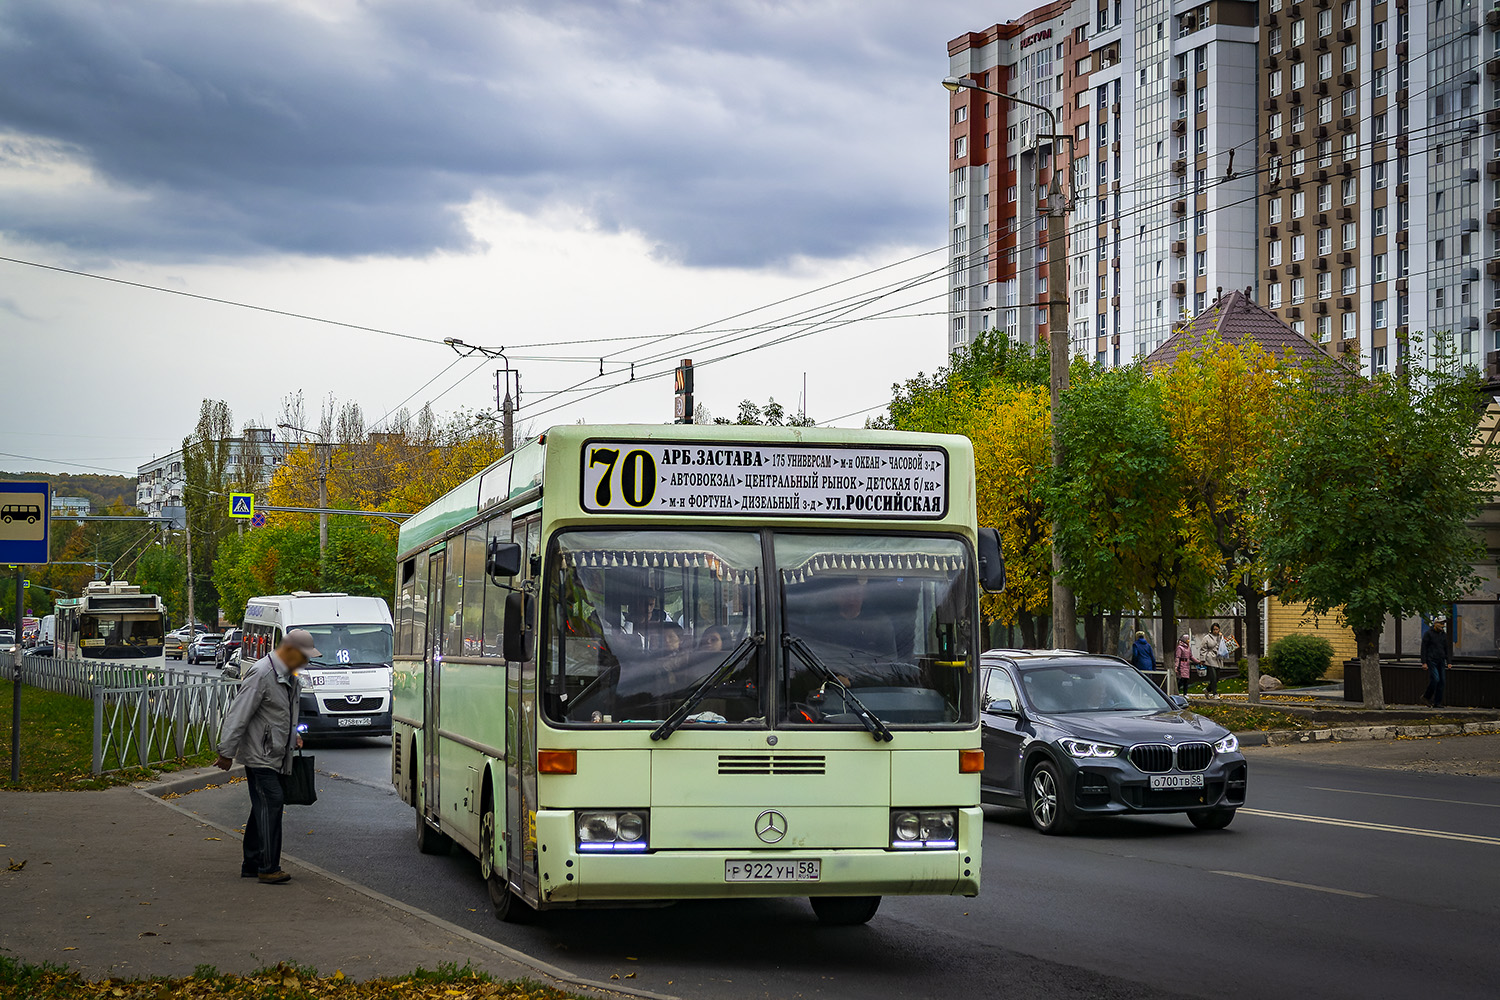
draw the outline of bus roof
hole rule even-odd
[[[973,522],[974,496],[972,446],[967,437],[886,430],[764,426],[648,424],[554,426],[453,489],[402,523],[398,538],[398,557],[404,559],[489,509],[504,510],[522,505],[544,485],[559,501],[559,511],[585,519],[590,516],[580,506],[581,453],[586,441],[655,444],[681,443],[693,451],[711,444],[820,448],[884,449],[909,451],[940,450],[944,455],[943,513],[924,519],[926,523],[961,524]],[[856,520],[826,511],[795,519],[801,524]],[[893,521],[911,527],[914,521],[901,515],[884,518],[866,515],[857,520],[889,526]],[[632,517],[646,523],[650,515],[635,512]]]
[[[333,593],[295,592],[290,594],[256,596],[247,601],[243,624],[277,617],[281,625],[314,624],[326,624],[338,619],[367,623],[390,623],[389,605],[382,597],[352,596],[342,592]],[[316,609],[316,618],[300,614],[304,608]],[[300,611],[293,620],[288,621],[294,607]],[[371,617],[378,610],[378,616]]]

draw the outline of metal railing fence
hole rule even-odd
[[[39,689],[93,701],[92,773],[97,774],[137,766],[143,767],[193,755],[211,749],[239,685],[232,679],[175,668],[133,665],[90,660],[26,657],[20,669],[23,683]],[[16,667],[5,662],[2,673],[6,680],[14,680]]]

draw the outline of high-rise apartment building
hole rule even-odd
[[[1045,115],[975,90],[961,89],[951,99],[950,195],[954,211],[949,346],[961,347],[978,331],[997,327],[1027,342],[1048,336],[1045,302],[1055,293],[1069,296],[1071,351],[1108,364],[1123,364],[1160,346],[1185,315],[1196,314],[1223,289],[1252,287],[1256,280],[1257,4],[1240,0],[1215,0],[1190,6],[1155,0],[1126,5],[1116,0],[1061,0],[1013,21],[950,42],[950,73],[1009,95],[1054,108],[1064,141],[1048,139]],[[1052,168],[1066,171],[1072,159],[1067,261],[1047,261],[1045,197]]]
[[[1364,371],[1386,371],[1399,362],[1410,334],[1443,334],[1465,363],[1478,365],[1500,342],[1500,155],[1495,132],[1500,123],[1500,7],[1484,11],[1475,0],[1315,0],[1301,3],[1262,0],[1261,108],[1264,124],[1261,217],[1262,302],[1335,353],[1356,353]]]

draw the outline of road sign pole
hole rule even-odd
[[[19,653],[14,653],[13,699],[11,727],[11,781],[17,784],[20,780],[21,689],[22,685]],[[15,595],[16,599],[15,632],[18,650],[23,628],[24,613],[23,604],[23,596],[24,586],[21,566],[15,568]]]

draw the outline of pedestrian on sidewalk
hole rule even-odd
[[[301,686],[298,673],[310,658],[321,655],[310,633],[301,629],[288,630],[277,649],[258,659],[245,674],[222,727],[216,766],[227,771],[235,759],[244,765],[252,808],[245,828],[241,876],[258,878],[262,884],[282,884],[291,879],[280,867],[284,797],[282,776],[291,772],[294,751],[304,744],[297,731]]]
[[[1437,616],[1423,635],[1421,642],[1421,660],[1428,673],[1428,683],[1421,700],[1426,705],[1436,708],[1444,708],[1445,676],[1451,657],[1451,642],[1447,632],[1447,619],[1443,616]]]
[[[1192,683],[1192,673],[1194,664],[1192,652],[1192,642],[1190,633],[1184,632],[1179,638],[1175,653],[1175,663],[1179,684],[1180,693],[1187,695]]]
[[[1195,651],[1196,658],[1207,671],[1207,693],[1209,697],[1217,697],[1218,675],[1223,666],[1224,657],[1228,654],[1228,649],[1218,624],[1215,622],[1199,642]]]
[[[1153,647],[1144,631],[1137,631],[1132,647],[1131,656],[1131,662],[1138,669],[1142,671],[1156,670],[1157,664]]]

